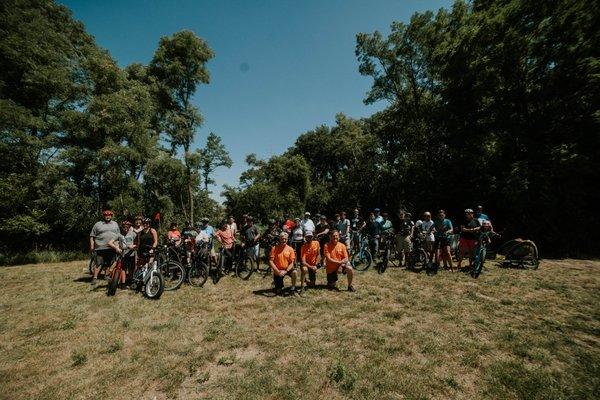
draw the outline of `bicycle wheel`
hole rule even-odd
[[[164,290],[164,279],[162,275],[158,272],[152,272],[152,273],[145,286],[144,287],[144,294],[147,298],[156,300],[160,298]]]
[[[202,261],[198,261],[189,269],[188,274],[188,281],[192,286],[197,287],[202,287],[208,278],[208,265]]]
[[[243,256],[242,258],[237,260],[235,267],[236,274],[240,279],[244,280],[248,280],[252,274],[254,270],[254,261],[251,257]]]
[[[485,259],[485,249],[479,249],[476,253],[475,260],[474,258],[473,265],[471,275],[474,278],[478,278],[483,268],[484,263]]]
[[[377,266],[379,266],[378,271],[382,275],[386,270],[389,264],[391,252],[388,246],[384,252],[382,262]]]
[[[368,269],[371,265],[372,261],[372,256],[369,250],[363,249],[354,253],[351,259],[351,264],[354,270],[359,271],[364,271]]]
[[[117,287],[119,282],[121,269],[115,267],[113,270],[112,274],[111,279],[107,287],[107,294],[108,296],[112,296],[116,294]]]
[[[185,277],[185,270],[182,265],[175,261],[169,261],[166,263],[160,264],[159,268],[164,281],[164,290],[168,291],[178,289],[181,285]]]
[[[539,259],[535,257],[528,255],[529,256],[524,256],[521,261],[521,264],[523,268],[536,270],[539,266]]]
[[[428,257],[426,253],[423,249],[418,249],[412,251],[409,256],[407,263],[409,269],[416,272],[420,272],[424,269],[428,269]]]

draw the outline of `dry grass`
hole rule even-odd
[[[88,283],[77,280],[84,276],[84,262],[0,268],[3,288],[0,294],[0,399],[56,399],[79,398],[126,399],[199,398],[226,399],[343,399],[483,399],[494,398],[523,399],[600,398],[600,262],[566,260],[542,263],[538,271],[508,270],[491,265],[478,280],[442,271],[434,277],[391,269],[382,277],[371,270],[357,276],[358,294],[315,289],[301,298],[263,296],[259,290],[270,288],[270,280],[254,276],[247,283],[228,276],[216,285],[209,282],[201,290],[187,286],[156,301],[145,300],[139,293],[121,291],[109,299],[103,288],[93,291]]]

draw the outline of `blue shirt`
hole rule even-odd
[[[201,227],[201,230],[205,232],[208,236],[211,240],[214,235],[214,229],[212,226],[208,225],[204,227]]]
[[[445,219],[441,220],[437,219],[435,220],[434,221],[434,227],[436,231],[435,233],[435,237],[440,238],[445,237],[446,235],[446,231],[453,229],[452,223],[449,219]]]

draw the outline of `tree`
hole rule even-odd
[[[216,169],[220,167],[225,167],[230,168],[232,165],[232,161],[220,137],[211,132],[208,136],[206,146],[203,148],[198,150],[199,160],[199,167],[204,185],[204,190],[208,193],[208,186],[216,182],[210,177]]]

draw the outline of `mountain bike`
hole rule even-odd
[[[116,294],[116,291],[120,281],[121,275],[124,271],[123,266],[123,258],[119,255],[117,255],[115,265],[112,270],[108,286],[107,287],[107,295],[112,296]]]
[[[491,231],[486,232],[481,232],[479,236],[474,258],[472,265],[471,276],[474,278],[478,278],[484,266],[485,260],[486,260],[487,246],[490,242],[492,236],[500,236]]]
[[[426,271],[430,270],[431,264],[428,253],[425,248],[426,242],[424,233],[421,232],[414,236],[412,250],[409,254],[407,262],[407,268],[412,271],[419,272],[425,269]]]
[[[186,271],[179,261],[179,258],[169,246],[165,245],[157,248],[155,255],[160,271],[164,279],[164,290],[169,291],[178,289],[183,282],[186,276]]]
[[[382,260],[378,267],[378,273],[383,274],[389,266],[399,267],[400,265],[401,258],[398,256],[396,247],[395,238],[393,233],[385,233],[381,235],[381,244]]]
[[[351,247],[352,251],[351,258],[350,262],[354,270],[359,271],[364,271],[368,269],[371,265],[372,261],[372,255],[370,251],[370,237],[367,235],[362,235],[358,232],[355,237],[358,242],[357,250],[355,252],[352,245]]]
[[[190,262],[185,264],[187,282],[194,287],[202,287],[208,279],[209,273],[209,252],[207,243],[200,243],[197,248],[196,251],[191,253],[189,257]]]
[[[278,241],[278,235],[274,235],[273,237],[263,237],[260,242],[261,246],[264,250],[264,255],[261,260],[260,256],[256,258],[256,266],[255,268],[258,273],[262,274],[263,278],[267,276],[271,272],[271,268],[269,264],[269,260],[270,254],[272,248],[277,245]]]
[[[160,298],[164,290],[164,279],[158,266],[158,262],[150,257],[150,255],[144,255],[148,261],[135,271],[132,278],[132,286],[138,291],[142,291],[147,298],[156,300]]]
[[[258,258],[258,253],[254,257],[247,254],[254,250],[251,248],[246,248],[240,245],[236,244],[234,246],[234,258],[233,262],[235,267],[235,272],[238,277],[243,280],[248,280],[252,274],[255,268],[255,262]]]

